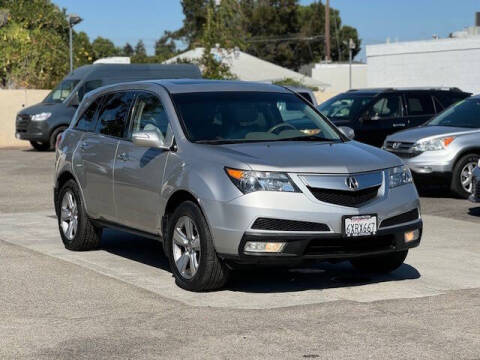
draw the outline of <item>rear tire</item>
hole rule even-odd
[[[480,157],[478,154],[468,154],[459,159],[454,167],[452,176],[451,189],[455,194],[462,198],[467,199],[471,194],[471,188],[468,192],[468,187],[465,187],[465,184],[461,184],[469,177],[469,186],[471,187],[471,182],[472,178],[471,173],[476,166]]]
[[[50,145],[51,144],[42,142],[34,141],[30,141],[31,146],[36,150],[39,151],[48,151],[50,147]]]
[[[167,235],[165,238],[165,248],[169,261],[171,270],[175,278],[176,284],[180,287],[187,290],[196,292],[213,290],[221,288],[227,282],[229,275],[229,270],[218,257],[214,248],[213,240],[206,221],[198,205],[190,201],[187,201],[180,204],[169,219],[168,224]]]
[[[408,254],[408,250],[396,252],[386,254],[371,256],[355,258],[350,260],[353,267],[363,272],[378,273],[386,274],[391,272],[395,270],[401,266],[404,262]]]
[[[84,205],[80,194],[80,190],[77,184],[74,180],[68,180],[62,187],[59,192],[56,205],[58,217],[59,230],[64,244],[67,249],[75,251],[83,251],[92,250],[98,248],[100,243],[102,233],[102,229],[94,226],[89,219],[86,213]]]

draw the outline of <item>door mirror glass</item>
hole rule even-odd
[[[170,149],[171,146],[165,143],[163,138],[158,131],[154,130],[149,130],[145,131],[137,131],[133,132],[132,136],[132,140],[135,145],[143,147],[153,148],[157,148],[166,150]]]
[[[337,128],[348,138],[352,140],[355,136],[355,133],[353,129],[349,127],[345,126],[341,126]]]

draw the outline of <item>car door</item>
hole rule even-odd
[[[161,225],[161,219],[158,213],[165,165],[169,154],[169,150],[136,146],[131,140],[132,133],[138,131],[156,131],[167,143],[171,142],[172,134],[164,105],[156,94],[145,91],[137,91],[130,123],[129,130],[126,135],[119,143],[115,165],[114,185],[115,191],[115,199],[118,219],[122,224],[132,228],[151,233],[158,233]]]
[[[113,175],[114,163],[118,142],[122,136],[133,96],[130,92],[118,92],[103,96],[102,105],[98,112],[95,133],[87,133],[79,145],[79,151],[81,155],[84,178],[83,190],[88,212],[90,216],[109,221],[115,221],[116,217],[113,192]]]
[[[355,128],[356,133],[355,140],[376,146],[381,146],[388,135],[407,127],[407,123],[403,116],[403,104],[401,94],[385,94],[377,97],[360,117]]]
[[[406,119],[408,120],[408,127],[414,127],[422,125],[429,120],[435,115],[435,111],[434,104],[432,97],[429,93],[423,92],[406,92],[405,95],[406,115]]]

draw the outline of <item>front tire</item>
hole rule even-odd
[[[67,128],[66,126],[59,126],[59,127],[55,129],[52,133],[50,137],[49,144],[49,150],[51,151],[55,150],[56,143],[58,136],[64,132]]]
[[[459,160],[457,162],[453,170],[453,174],[451,186],[451,190],[457,195],[462,198],[466,199],[471,195],[472,191],[472,183],[473,171],[477,164],[480,157],[478,154],[469,154],[464,156]]]
[[[73,180],[69,180],[64,184],[60,190],[56,205],[57,209],[59,230],[65,247],[70,250],[77,251],[84,251],[96,249],[100,243],[102,233],[102,229],[94,226],[89,219],[85,210],[77,183]]]
[[[214,290],[220,288],[227,282],[229,275],[229,271],[223,263],[218,257],[214,248],[213,240],[206,221],[199,207],[194,203],[189,200],[179,205],[168,221],[168,226],[167,235],[165,239],[165,248],[169,261],[171,270],[179,287],[191,291],[205,291]]]
[[[355,258],[350,260],[353,267],[363,272],[375,273],[379,273],[384,274],[389,273],[395,270],[401,266],[404,262],[408,254],[408,250],[404,250],[406,251],[402,251],[379,255],[363,257]]]
[[[50,145],[51,144],[42,142],[34,141],[30,141],[31,146],[36,150],[39,151],[47,151],[50,149]]]

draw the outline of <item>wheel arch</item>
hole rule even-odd
[[[165,236],[167,228],[168,223],[168,219],[173,213],[178,206],[182,203],[186,201],[191,201],[199,207],[202,213],[205,217],[205,214],[197,198],[189,191],[183,189],[179,189],[170,195],[170,196],[166,204],[164,213],[162,217],[162,236]]]

